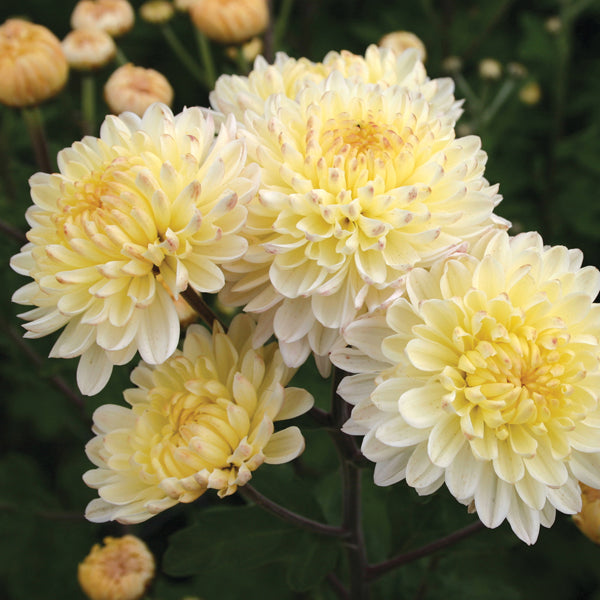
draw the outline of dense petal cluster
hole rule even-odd
[[[155,562],[153,556],[144,542],[131,534],[119,538],[109,537],[103,538],[104,545],[95,544],[88,555],[78,567],[78,579],[82,589],[90,600],[140,600],[144,595],[154,576],[155,570]]]
[[[0,103],[15,107],[24,107],[37,104],[55,96],[66,84],[69,68],[59,40],[49,29],[22,19],[9,19],[0,26]]]
[[[217,292],[225,281],[219,264],[241,257],[248,244],[237,233],[246,221],[245,203],[257,190],[257,170],[246,166],[245,144],[236,137],[236,123],[230,118],[217,133],[211,115],[205,116],[199,108],[190,108],[175,116],[165,105],[155,104],[140,118],[130,113],[106,117],[99,138],[89,137],[58,153],[59,174],[38,173],[30,179],[33,204],[27,211],[29,243],[11,261],[12,268],[34,280],[14,293],[13,302],[37,307],[21,315],[26,321],[27,337],[41,337],[66,326],[53,348],[50,356],[68,358],[81,356],[77,375],[80,389],[87,394],[97,393],[107,382],[114,364],[126,364],[138,349],[145,362],[160,363],[173,353],[179,340],[179,322],[173,300],[189,286],[197,292]]]
[[[304,413],[312,407],[313,397],[300,388],[284,388],[294,373],[284,364],[275,342],[254,351],[250,345],[255,322],[247,315],[239,315],[233,320],[228,334],[216,323],[212,333],[197,324],[189,327],[183,347],[162,365],[152,367],[143,363],[133,371],[132,380],[137,387],[125,391],[124,395],[131,408],[109,405],[101,406],[94,415],[94,431],[98,435],[87,444],[87,454],[98,468],[87,472],[84,477],[85,483],[99,490],[100,497],[88,505],[87,518],[96,522],[115,520],[125,523],[141,522],[179,502],[191,502],[209,489],[216,489],[220,497],[230,495],[251,478],[252,472],[263,463],[278,464],[292,460],[303,451],[304,440],[297,426],[274,432],[274,421],[291,418]]]
[[[275,61],[271,66],[261,55],[256,59],[253,69],[248,76],[222,75],[216,82],[215,89],[210,95],[211,104],[215,109],[227,114],[234,114],[238,120],[242,121],[247,110],[264,115],[266,100],[273,94],[282,94],[294,100],[308,82],[321,81],[337,70],[344,76],[355,80],[384,86],[399,85],[419,92],[434,105],[436,111],[444,113],[456,119],[461,115],[460,104],[453,97],[453,83],[451,79],[445,78],[430,80],[417,52],[412,50],[400,54],[390,49],[370,45],[363,56],[346,51],[328,53],[322,62],[313,62],[305,58],[294,59],[281,52],[276,55]]]
[[[243,259],[227,266],[228,284],[222,296],[223,302],[245,306],[246,311],[262,314],[259,333],[277,335],[286,361],[293,367],[302,363],[311,351],[325,359],[341,328],[349,324],[358,314],[375,308],[404,293],[404,275],[414,267],[429,267],[434,261],[464,247],[490,227],[505,226],[492,212],[501,198],[483,176],[486,157],[476,136],[455,139],[456,109],[451,86],[428,81],[421,86],[365,83],[362,76],[352,76],[355,66],[359,73],[371,63],[341,54],[329,62],[344,66],[319,82],[305,81],[295,100],[284,94],[273,94],[264,102],[261,115],[248,109],[245,114],[245,128],[240,131],[247,141],[249,157],[262,167],[260,195],[249,204],[249,216],[245,232],[250,248]],[[411,52],[399,56],[398,61],[411,59],[414,66],[417,56]]]
[[[333,352],[332,362],[354,375],[345,378],[338,392],[355,407],[344,431],[365,436],[362,448],[365,456],[376,463],[375,482],[384,486],[404,479],[421,494],[430,494],[444,483],[459,502],[472,506],[487,527],[496,527],[506,518],[517,535],[529,544],[537,539],[540,524],[550,526],[557,510],[571,515],[582,509],[579,482],[600,488],[600,374],[598,348],[600,337],[600,305],[593,303],[600,289],[600,274],[594,267],[581,268],[582,253],[562,247],[545,247],[539,235],[531,232],[511,238],[503,231],[482,238],[470,253],[437,264],[430,270],[414,269],[407,278],[408,297],[397,300],[385,314],[367,316],[346,327],[345,336],[350,348]]]

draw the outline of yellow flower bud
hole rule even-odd
[[[462,70],[462,60],[457,56],[452,55],[445,58],[442,62],[442,69],[448,73],[456,73]]]
[[[173,90],[167,79],[160,73],[152,69],[148,69],[128,63],[114,71],[106,83],[104,89],[105,100],[113,113],[118,114],[129,110],[142,117],[147,108],[155,102],[160,102],[170,106],[173,100]]]
[[[385,35],[381,38],[378,44],[381,47],[389,48],[393,50],[397,53],[401,53],[410,48],[415,48],[419,53],[420,59],[423,63],[426,59],[426,49],[424,44],[418,36],[411,32],[407,31],[396,31]]]
[[[479,74],[483,79],[496,80],[500,78],[502,73],[502,67],[500,63],[496,60],[491,58],[487,58],[480,61],[479,66]]]
[[[126,0],[80,0],[76,5],[71,16],[71,25],[73,29],[90,28],[101,29],[107,32],[110,36],[116,37],[128,32],[133,26],[135,17],[133,9],[130,3]]]
[[[582,494],[582,505],[581,512],[573,516],[573,521],[584,535],[596,544],[600,544],[600,490],[595,489],[580,483]]]
[[[112,37],[103,30],[86,28],[73,30],[62,40],[62,48],[69,64],[72,68],[80,70],[91,70],[99,68],[105,65],[115,57],[116,53],[116,46]]]
[[[68,73],[68,64],[58,39],[51,31],[44,27],[21,19],[9,19],[0,26],[0,103],[15,107],[24,107],[38,104],[56,95],[66,84]]]
[[[92,600],[139,600],[144,594],[154,576],[155,568],[154,558],[143,541],[131,534],[120,538],[105,537],[103,547],[99,544],[94,545],[90,553],[78,567],[78,579],[83,592]]]
[[[154,24],[162,24],[167,22],[174,16],[175,8],[172,3],[165,0],[150,0],[141,5],[139,10],[141,18],[147,22]]]
[[[527,105],[532,106],[536,104],[541,100],[542,94],[541,89],[538,83],[533,80],[522,87],[519,92],[519,98],[523,103]]]
[[[229,44],[239,44],[263,32],[267,27],[269,20],[269,13],[266,0],[197,0],[189,8],[191,20],[198,29],[208,37],[218,42]]]

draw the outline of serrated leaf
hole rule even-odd
[[[286,540],[296,531],[293,527],[255,507],[228,506],[205,509],[198,517],[195,524],[172,535],[169,539],[169,545],[164,557],[163,568],[167,574],[178,577],[200,574],[207,571],[223,572],[224,577],[228,575],[233,567],[237,570],[247,570],[278,561],[281,557],[281,550],[285,548]]]
[[[339,543],[334,540],[312,535],[305,532],[294,537],[293,545],[289,546],[290,554],[287,564],[286,579],[291,589],[300,592],[304,592],[316,588],[328,573],[333,570],[337,562],[340,549]]]

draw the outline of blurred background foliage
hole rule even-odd
[[[8,268],[8,259],[19,250],[18,236],[4,230],[0,238],[2,288],[0,354],[2,385],[0,452],[0,600],[74,600],[83,598],[76,579],[77,564],[102,537],[132,532],[146,541],[157,557],[160,572],[148,596],[153,600],[261,598],[267,599],[334,599],[325,574],[342,559],[338,547],[331,541],[302,533],[234,497],[220,502],[210,492],[192,505],[174,508],[139,526],[93,525],[82,518],[86,503],[95,496],[80,479],[89,466],[82,447],[90,437],[91,414],[100,403],[123,403],[121,391],[128,386],[129,366],[116,369],[111,384],[96,397],[81,399],[75,392],[74,362],[45,359],[53,340],[23,340],[10,294],[25,282]],[[488,154],[487,179],[499,183],[504,200],[496,211],[514,223],[513,231],[538,230],[548,243],[582,248],[586,264],[600,265],[600,0],[414,0],[409,2],[380,0],[273,0],[273,13],[292,7],[288,26],[275,37],[276,49],[320,61],[329,50],[347,49],[359,54],[391,30],[409,30],[419,35],[428,50],[426,64],[430,77],[448,76],[448,56],[460,59],[461,67],[453,70],[457,97],[467,99],[457,133],[479,135]],[[374,584],[374,598],[511,600],[523,599],[600,600],[600,548],[582,536],[567,516],[558,515],[554,528],[542,530],[536,546],[526,548],[504,524],[497,530],[480,532],[445,551],[412,562]],[[373,486],[371,469],[364,470],[364,522],[369,554],[373,563],[420,546],[474,521],[444,490],[424,499],[402,484],[383,489]],[[307,516],[338,524],[340,487],[335,452],[327,436],[305,416],[299,423],[307,439],[307,451],[294,466],[261,467],[252,481],[257,489]],[[30,202],[27,180],[37,169],[20,112],[0,106],[0,219],[17,230],[26,231],[24,212]],[[161,71],[175,88],[175,112],[188,105],[208,105],[208,92],[182,69],[156,26],[138,20],[134,29],[117,41],[121,50],[134,63]],[[80,84],[78,73],[72,73],[66,91],[42,107],[52,155],[82,136],[79,116]],[[49,27],[60,39],[67,34],[73,2],[62,0],[2,0],[0,20],[19,15]],[[309,387],[323,408],[327,406],[330,383],[316,380],[309,364],[296,375],[298,384]],[[186,16],[179,12],[170,25],[192,54],[195,50],[192,27]],[[212,48],[220,72],[233,72],[236,66],[216,44]],[[481,61],[490,57],[502,67],[498,77],[482,77]],[[116,65],[109,65],[96,75],[102,84]],[[99,112],[108,110],[98,92]]]

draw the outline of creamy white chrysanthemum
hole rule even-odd
[[[429,79],[417,51],[411,50],[401,53],[372,45],[367,48],[364,56],[345,51],[328,53],[320,64],[304,58],[294,59],[281,52],[277,53],[274,63],[270,66],[262,56],[257,57],[249,76],[221,75],[209,97],[213,108],[227,114],[233,113],[239,121],[243,121],[246,109],[259,114],[264,114],[265,101],[273,94],[282,94],[294,100],[308,82],[322,81],[334,71],[339,71],[343,76],[367,83],[378,84],[382,86],[401,85],[410,89],[419,90],[434,107],[435,111],[447,114],[456,119],[460,116],[462,102],[454,100],[454,84],[450,78]]]
[[[217,133],[212,118],[195,107],[174,116],[165,105],[154,104],[141,119],[130,113],[105,119],[99,138],[87,137],[58,153],[59,174],[36,173],[30,180],[33,204],[27,212],[29,242],[11,261],[12,269],[35,280],[16,291],[13,302],[37,307],[21,315],[27,322],[25,337],[42,337],[66,326],[50,353],[52,357],[73,358],[81,355],[77,375],[78,385],[84,394],[96,394],[107,382],[114,364],[126,364],[138,349],[145,362],[160,363],[173,353],[179,340],[179,320],[170,294],[175,298],[189,286],[197,292],[217,292],[225,283],[220,264],[241,257],[248,243],[238,234],[246,219],[245,203],[257,190],[258,170],[247,166],[244,140],[236,139],[236,122],[230,117]]]
[[[489,228],[506,225],[492,213],[499,200],[496,186],[490,186],[483,175],[486,158],[477,136],[455,139],[453,111],[447,113],[418,90],[400,86],[380,86],[345,78],[337,71],[321,83],[307,83],[295,101],[281,94],[272,96],[265,102],[264,115],[246,112],[246,128],[240,131],[247,141],[249,157],[262,167],[260,195],[249,204],[249,217],[244,231],[250,248],[242,260],[226,266],[227,285],[222,295],[223,302],[244,305],[246,311],[262,314],[260,332],[273,328],[288,364],[296,366],[305,360],[310,350],[325,357],[336,339],[338,329],[350,323],[359,313],[373,309],[404,293],[404,275],[414,267],[426,266],[473,241]]]
[[[251,340],[255,324],[248,315],[237,315],[227,333],[216,323],[212,333],[197,324],[188,329],[182,352],[178,351],[162,365],[152,367],[143,363],[132,372],[132,382],[138,387],[124,391],[124,395],[131,408],[112,405],[101,406],[94,414],[94,431],[97,435],[86,446],[88,457],[98,468],[87,472],[83,478],[88,485],[98,489],[100,498],[88,504],[86,518],[95,522],[114,520],[124,523],[138,523],[180,502],[191,502],[210,489],[216,489],[220,498],[232,494],[252,477],[252,472],[263,463],[280,464],[296,458],[304,449],[304,440],[298,428],[294,426],[275,432],[273,422],[298,416],[312,408],[313,398],[307,391],[297,388],[284,388],[294,373],[285,366],[275,343],[256,349],[252,349]]]
[[[593,267],[581,268],[582,252],[561,247],[545,247],[538,233],[527,233],[511,238],[503,231],[485,237],[473,247],[472,255],[457,256],[436,265],[429,271],[415,268],[407,277],[408,299],[399,299],[383,314],[366,316],[345,328],[345,340],[354,347],[334,352],[331,359],[340,369],[357,374],[344,378],[338,393],[355,407],[344,431],[364,436],[362,452],[375,463],[375,483],[385,486],[404,479],[421,494],[430,494],[444,484],[462,504],[471,505],[487,527],[495,527],[507,519],[515,533],[528,544],[536,541],[540,525],[551,526],[556,510],[573,515],[581,509],[579,481],[596,488],[600,487],[600,371],[598,346],[600,338],[600,305],[593,303],[600,289],[600,273]]]

